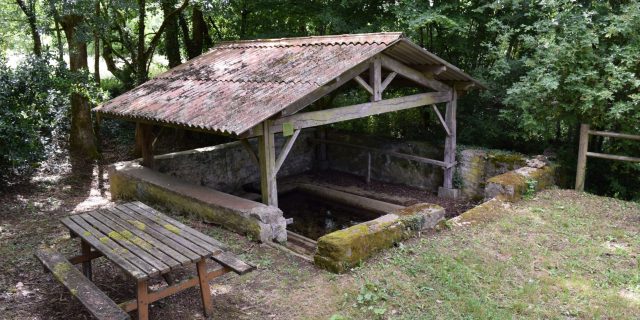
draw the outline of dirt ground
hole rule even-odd
[[[106,164],[127,158],[127,150],[120,148],[108,149],[103,163],[74,162],[62,155],[49,160],[32,179],[0,191],[0,319],[87,319],[91,318],[81,305],[44,270],[33,254],[39,248],[50,247],[70,257],[79,253],[78,239],[71,239],[68,232],[59,222],[60,217],[111,205]],[[352,275],[336,276],[315,268],[309,263],[272,247],[253,242],[245,237],[213,225],[207,225],[194,218],[177,216],[180,220],[229,245],[232,251],[246,261],[256,266],[257,270],[245,275],[228,274],[211,281],[215,314],[209,319],[264,319],[329,318],[339,304],[342,290],[353,282]],[[197,287],[152,304],[150,314],[152,319],[204,319]],[[94,282],[118,303],[134,298],[134,282],[103,258],[94,260]],[[178,272],[183,275],[195,274],[195,265]],[[154,281],[155,286],[165,285],[160,277]]]

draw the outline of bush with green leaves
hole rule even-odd
[[[49,62],[48,58],[28,57],[14,68],[10,67],[5,59],[0,56],[0,184],[5,185],[8,180],[32,171],[38,164],[45,154],[45,149],[58,129],[64,129],[69,101],[68,87],[64,70]]]

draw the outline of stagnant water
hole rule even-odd
[[[311,239],[315,240],[324,235],[331,232],[349,227],[359,223],[375,219],[380,215],[359,209],[328,201],[310,194],[294,190],[293,191],[279,196],[279,207],[283,211],[285,218],[293,218],[293,224],[288,225],[287,229]]]

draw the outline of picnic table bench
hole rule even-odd
[[[226,250],[226,245],[202,233],[179,222],[140,202],[129,202],[114,207],[66,217],[60,220],[70,231],[72,236],[80,238],[81,255],[67,259],[60,254],[50,250],[37,251],[36,256],[73,295],[98,319],[129,319],[127,312],[137,310],[139,319],[148,319],[148,305],[156,301],[191,287],[199,286],[204,310],[207,315],[212,315],[212,307],[209,280],[231,271],[241,274],[251,271],[254,267],[245,263]],[[91,260],[104,256],[137,282],[137,298],[117,305],[91,282],[92,275]],[[152,276],[167,276],[172,271],[192,264],[196,264],[197,276],[174,284],[170,277],[166,277],[168,286],[157,291],[149,291],[148,281]],[[212,259],[215,268],[207,270],[206,261]],[[72,265],[82,263],[82,273]]]

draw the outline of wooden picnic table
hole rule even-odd
[[[71,231],[72,235],[81,238],[81,255],[68,260],[73,264],[82,263],[84,275],[91,280],[91,260],[103,256],[111,261],[137,282],[137,298],[118,305],[122,309],[127,312],[137,310],[139,319],[148,319],[148,304],[194,286],[199,286],[204,309],[207,316],[212,313],[211,295],[208,281],[229,271],[246,272],[251,267],[234,258],[230,253],[224,252],[226,246],[210,237],[171,218],[140,202],[131,202],[108,208],[62,218],[61,222]],[[174,270],[195,263],[198,276],[173,285],[169,279],[167,287],[158,291],[150,291],[148,284],[150,277],[167,274]],[[207,270],[206,261],[209,257],[220,263],[214,270]],[[237,269],[233,264],[239,264]]]

